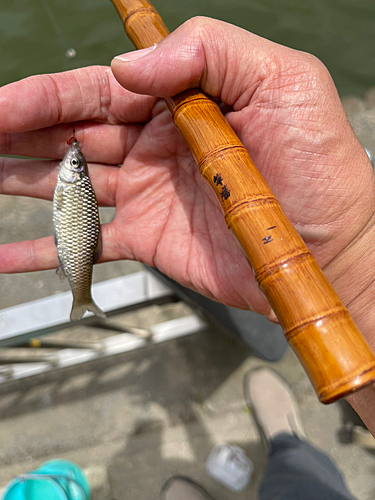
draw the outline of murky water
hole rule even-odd
[[[327,65],[335,81],[341,96],[354,95],[362,96],[367,89],[375,84],[375,2],[371,0],[316,0],[310,3],[299,0],[188,0],[154,0],[155,6],[159,11],[168,27],[172,30],[189,18],[198,15],[211,16],[233,23],[277,42],[315,54]],[[109,64],[113,56],[133,48],[123,32],[122,25],[114,8],[109,0],[2,0],[0,12],[0,51],[1,85],[32,74],[60,71],[93,64]],[[77,56],[73,59],[66,58],[65,51],[71,47],[75,49]]]

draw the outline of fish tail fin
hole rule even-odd
[[[70,316],[71,321],[77,321],[81,319],[84,315],[86,311],[89,311],[100,317],[105,318],[107,317],[105,313],[96,305],[92,299],[91,300],[91,301],[87,303],[82,304],[78,303],[74,300],[73,299],[73,304]]]

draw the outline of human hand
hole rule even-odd
[[[63,74],[33,77],[1,89],[0,153],[61,159],[74,126],[89,165],[91,178],[100,204],[117,206],[113,223],[103,226],[103,260],[134,259],[153,265],[181,283],[217,300],[238,307],[248,307],[263,314],[270,314],[270,307],[257,288],[248,264],[225,226],[220,208],[209,188],[201,178],[186,146],[176,131],[164,103],[152,97],[135,95],[131,92],[163,97],[171,96],[189,87],[198,86],[232,108],[226,116],[279,200],[284,210],[322,266],[331,271],[334,280],[338,274],[337,267],[332,265],[364,230],[374,213],[374,186],[372,170],[365,153],[352,132],[330,76],[322,64],[313,57],[273,43],[230,25],[209,19],[197,18],[186,23],[149,53],[138,51],[128,63],[115,58],[112,65],[114,75],[127,91],[116,82],[108,68],[87,68]],[[2,192],[51,199],[56,182],[57,162],[24,161],[4,158]],[[57,257],[52,238],[6,245],[0,248],[0,272],[22,272],[57,267]]]

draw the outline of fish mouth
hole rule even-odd
[[[71,142],[60,165],[59,176],[62,181],[70,184],[74,183],[81,178],[81,176],[88,173],[87,165],[83,154],[81,151],[78,140],[74,136],[67,142]]]
[[[63,159],[62,163],[70,167],[70,165],[74,169],[75,165],[71,163],[73,158],[76,157],[79,161],[80,164],[83,164],[83,155],[81,151],[79,146],[79,142],[74,138],[76,140],[70,144],[66,153]]]

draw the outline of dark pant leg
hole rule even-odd
[[[259,493],[259,500],[355,500],[348,490],[339,471],[327,455],[319,451],[305,441],[301,441],[297,437],[287,434],[280,434],[271,441],[271,452]]]

